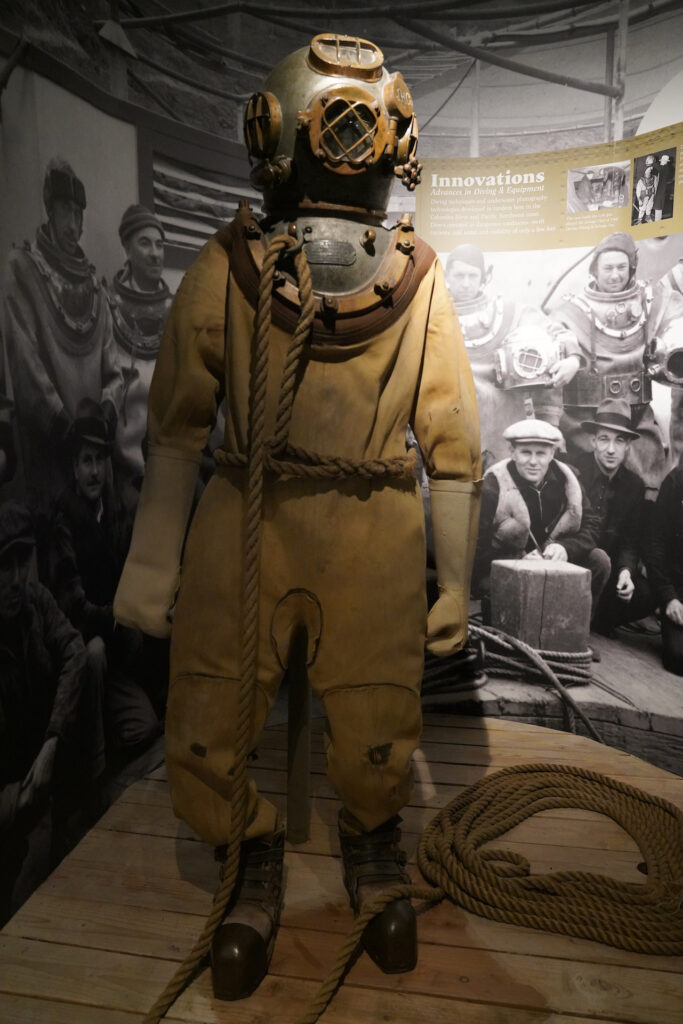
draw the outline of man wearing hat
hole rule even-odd
[[[645,363],[645,354],[651,340],[675,319],[683,315],[683,299],[669,290],[655,289],[636,279],[638,253],[630,234],[618,232],[605,237],[594,250],[590,265],[590,278],[581,294],[570,294],[552,314],[553,318],[574,332],[580,344],[580,367],[564,390],[564,413],[560,426],[565,437],[570,458],[582,451],[591,451],[590,435],[582,429],[582,422],[594,419],[599,405],[608,397],[624,399],[630,407],[630,426],[639,435],[632,445],[628,457],[629,466],[645,481],[646,498],[654,499],[667,467],[666,452],[661,430],[651,407],[652,387]]]
[[[668,474],[663,483],[655,505],[645,556],[649,579],[661,614],[662,632],[662,661],[666,670],[683,677],[683,461]]]
[[[609,555],[612,565],[610,578],[603,592],[594,622],[594,630],[610,634],[616,626],[640,619],[653,612],[654,602],[648,582],[638,567],[645,514],[644,484],[640,477],[625,466],[631,445],[640,435],[630,427],[630,407],[625,400],[607,398],[598,408],[594,419],[582,422],[582,427],[588,436],[591,450],[577,455],[572,463],[600,521],[599,546]]]
[[[68,464],[64,457],[63,445],[74,419],[78,403],[85,397],[100,403],[109,422],[115,423],[123,383],[112,337],[108,303],[93,268],[80,246],[86,200],[84,186],[67,162],[57,157],[49,162],[44,179],[43,196],[48,221],[39,227],[34,242],[10,253],[4,290],[3,320],[1,327],[12,383],[22,465],[28,500],[43,509],[68,481]]]
[[[504,428],[528,414],[529,407],[534,415],[555,425],[559,424],[562,413],[561,387],[565,379],[570,379],[579,365],[578,344],[570,331],[551,320],[539,311],[494,294],[489,288],[493,267],[486,267],[484,253],[474,245],[464,243],[450,253],[445,266],[446,283],[456,308],[473,374],[480,419],[484,470],[507,454],[507,446],[501,437]],[[513,379],[512,375],[501,376],[501,355],[507,343],[504,359],[509,363],[516,361],[510,345],[520,345],[533,352],[538,372]]]
[[[594,611],[610,574],[610,559],[597,545],[599,522],[579,481],[571,468],[554,457],[563,437],[557,428],[541,420],[529,418],[514,423],[503,432],[510,447],[510,458],[498,462],[487,471],[483,483],[479,533],[473,573],[472,592],[486,603],[490,593],[490,564],[496,559],[540,558],[553,561],[566,561],[591,569],[591,586]]]
[[[125,477],[138,483],[144,472],[142,445],[146,429],[147,403],[149,389],[162,334],[172,300],[168,286],[163,279],[165,235],[161,221],[146,206],[135,204],[125,209],[119,228],[119,237],[126,254],[126,262],[116,274],[110,292],[110,302],[115,341],[124,379],[124,391],[116,441],[117,460]]]
[[[67,749],[72,742],[80,694],[85,678],[86,655],[81,637],[59,609],[48,590],[28,578],[35,541],[29,509],[19,502],[9,501],[0,506],[0,843],[3,848],[0,875],[0,926],[50,869],[49,837],[41,844],[29,843],[29,837],[48,810],[49,797],[59,796],[55,790]],[[25,860],[30,852],[31,862]]]
[[[62,493],[58,501],[55,529],[54,586],[60,606],[86,641],[90,673],[94,679],[94,687],[102,695],[104,727],[108,739],[117,747],[136,748],[150,743],[160,732],[159,721],[148,695],[133,675],[142,650],[143,639],[139,631],[115,625],[112,603],[129,547],[132,528],[131,516],[121,495],[114,492],[110,481],[111,429],[97,404],[86,400],[80,405],[70,438],[73,481]]]

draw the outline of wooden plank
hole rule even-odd
[[[427,758],[431,763],[468,763],[497,762],[498,758],[515,757],[518,763],[523,763],[519,753],[523,751],[525,762],[547,761],[565,763],[576,763],[594,752],[582,744],[592,744],[590,739],[563,732],[536,728],[536,734],[525,735],[523,739],[508,733],[490,734],[483,730],[452,730],[454,737],[448,741],[446,728],[434,729],[424,728],[419,748],[420,756]],[[287,751],[285,735],[268,729],[261,737],[254,764],[264,767],[271,764],[265,759],[269,751],[273,756]],[[324,742],[321,734],[314,734],[312,740],[312,752],[316,757],[316,770],[322,771],[324,752]],[[663,770],[642,759],[648,774],[655,775]],[[610,747],[608,757],[615,753],[623,758],[634,755]],[[464,740],[455,740],[456,735],[465,736]],[[657,736],[653,734],[650,742],[656,742]]]
[[[205,915],[175,912],[117,901],[106,902],[52,894],[45,892],[38,899],[32,898],[8,923],[1,934],[61,945],[133,954],[144,957],[181,961],[190,950],[205,922]]]
[[[538,841],[550,845],[567,845],[569,836],[574,846],[602,850],[635,850],[634,842],[623,829],[610,819],[594,812],[568,808],[542,812],[505,835],[512,839],[523,837],[528,842]],[[116,802],[97,824],[97,829],[128,832],[136,834],[194,839],[196,834],[184,823],[176,819],[169,804],[165,807],[146,807],[141,804]],[[336,825],[339,801],[316,798],[312,805],[310,840],[302,847],[306,852],[325,853],[337,853]],[[409,808],[402,813],[402,831],[404,836],[419,835],[434,816],[434,810],[423,808]]]
[[[683,976],[638,968],[628,969],[608,965],[574,964],[552,958],[425,946],[415,971],[399,976],[386,976],[364,955],[349,970],[349,983],[381,992],[384,999],[400,993],[449,999],[453,1021],[458,1018],[459,1000],[500,1007],[579,1015],[589,1019],[612,1019],[630,1024],[680,1024],[679,1009],[683,1002]],[[175,963],[155,959],[0,936],[0,955],[4,970],[0,989],[13,995],[37,996],[94,1006],[143,1013],[173,973]],[[264,996],[280,977],[320,982],[332,966],[340,944],[338,936],[281,927]],[[232,1011],[248,1008],[246,1002],[219,1008],[219,1014],[211,1016],[210,982],[204,973],[178,1003],[176,1019],[239,1021]],[[262,998],[260,990],[249,1002],[257,1009]],[[261,1018],[282,1020],[282,1002],[276,1018]]]
[[[492,954],[487,950],[453,950],[437,945],[423,946],[416,971],[397,976],[385,976],[363,955],[349,973],[350,982],[379,988],[460,998],[500,1005],[541,1009],[598,1017],[614,1015],[625,1021],[646,1024],[680,1024],[680,1008],[683,1004],[683,974],[666,973],[640,968],[583,963],[576,965],[552,958],[500,953]],[[272,974],[323,979],[334,960],[339,943],[325,933],[306,933],[283,928],[277,943],[271,968]]]
[[[79,1005],[72,1002],[61,1002],[30,996],[17,996],[0,992],[0,1013],[3,1024],[94,1024],[92,1007]],[[100,1007],[97,1010],[97,1024],[139,1024],[139,1015],[123,1011],[111,1010]]]
[[[201,916],[209,912],[212,894],[218,884],[218,873],[207,846],[187,842],[185,850],[172,849],[161,839],[120,834],[116,843],[101,848],[96,858],[70,856],[32,898],[25,912],[40,913],[43,894],[132,908],[134,912],[144,909]],[[343,908],[346,904],[339,858],[315,854],[287,851],[285,864],[287,874],[286,901],[287,913],[325,906],[326,912],[317,925],[321,931],[335,926],[327,920],[331,902],[338,900]],[[577,851],[573,848],[509,842],[504,846],[528,858],[534,873],[582,870],[605,874],[623,883],[644,884],[643,876],[637,872],[638,853],[613,852],[607,858],[602,851]],[[139,880],[146,877],[150,863],[157,866],[146,885]],[[414,881],[422,882],[417,868],[413,865],[411,871]],[[7,926],[12,933],[22,925],[20,920]],[[349,916],[343,928],[351,926]],[[111,911],[103,912],[105,917],[111,917]]]
[[[472,784],[485,775],[490,774],[499,769],[493,767],[489,770],[470,767],[460,769],[454,778],[455,772],[451,775],[451,783],[446,785],[416,786],[411,802],[412,806],[421,807],[440,808],[444,806],[465,787]],[[681,781],[669,775],[664,777],[644,777],[637,780],[637,788],[680,804]],[[267,795],[285,793],[286,772],[251,767],[250,772],[260,791]],[[313,773],[311,777],[312,795],[335,799],[335,794],[323,774]],[[628,784],[634,784],[630,775],[610,772],[611,777]]]
[[[140,1013],[145,1011],[170,978],[175,967],[174,962],[145,957],[137,957],[81,947],[64,946],[0,934],[0,961],[2,968],[0,979],[0,991],[12,994],[72,1002],[84,1005]]]
[[[320,1019],[320,1024],[411,1024],[420,1019],[431,1024],[492,1024],[593,1024],[595,1018],[521,1008],[501,1007],[467,1001],[399,991],[378,990],[351,984],[347,980]],[[180,1003],[181,1019],[202,1024],[292,1024],[300,1018],[317,990],[317,985],[303,979],[267,978],[260,988],[257,995],[242,1003],[231,1003],[228,1010],[211,999],[208,977],[202,976]],[[601,1024],[623,1024],[613,1019],[601,1019]],[[169,1020],[178,1019],[171,1012]]]
[[[202,928],[219,877],[212,850],[174,818],[163,773],[156,771],[131,787],[0,934],[0,1022],[31,1024],[129,1024],[149,1007]],[[589,1024],[680,1024],[676,1014],[683,1002],[683,958],[642,956],[588,941],[487,921],[446,902],[419,914],[420,964],[410,976],[386,977],[363,955],[320,1023],[413,1024],[416,1015],[435,1024]],[[342,883],[336,836],[337,802],[322,771],[312,773],[313,802],[312,839],[306,844],[286,851],[285,907],[271,972],[252,1000],[221,1005],[212,999],[208,972],[202,973],[166,1018],[188,1024],[261,1024],[295,1022],[332,963],[353,919]],[[464,785],[496,770],[498,759],[535,760],[542,750],[563,760],[555,740],[588,765],[596,753],[628,782],[641,765],[638,787],[683,802],[683,781],[585,739],[509,722],[481,723],[469,728],[449,716],[430,716],[422,752],[414,801],[404,812],[405,847],[413,856],[420,833],[437,808],[460,794]],[[536,871],[587,869],[642,884],[645,879],[635,870],[641,856],[632,840],[614,822],[592,812],[570,807],[542,813],[493,843],[523,853]],[[283,806],[286,771],[255,763],[253,774],[275,802]],[[268,729],[263,741],[275,763],[284,748]],[[448,743],[449,723],[454,729],[471,743]],[[319,726],[316,745],[322,766]]]
[[[497,767],[504,767],[511,763],[522,763],[521,750],[525,762],[579,763],[594,743],[595,749],[590,755],[598,770],[609,773],[610,756],[636,756],[631,752],[611,746],[603,747],[585,736],[545,728],[541,725],[503,719],[487,719],[486,727],[482,728],[480,719],[468,719],[475,724],[463,728],[461,715],[430,715],[426,715],[420,750],[432,762],[481,764],[484,759]],[[668,768],[659,768],[646,759],[633,771],[636,777],[665,777],[672,769],[683,767],[683,743],[677,743],[676,737],[657,733],[648,721],[639,721],[635,729],[630,748],[637,744],[640,757],[655,756],[665,739],[670,747]],[[256,757],[251,764],[252,768],[282,770],[283,759],[267,752],[286,751],[286,732],[278,726],[263,731]],[[607,741],[619,742],[630,729],[624,721],[617,724],[592,716],[595,725]],[[316,773],[324,771],[323,719],[313,721],[313,753],[318,755],[313,766]],[[167,778],[164,765],[147,776],[161,782]],[[547,713],[547,706],[537,709],[537,718]],[[474,751],[472,747],[481,747],[483,752]],[[453,731],[453,738],[449,741],[448,732]],[[577,698],[579,689],[572,691]]]
[[[93,864],[101,869],[107,867],[114,873],[126,872],[134,879],[152,877],[188,882],[210,892],[215,887],[218,871],[211,847],[201,842],[179,839],[172,845],[163,837],[93,829],[51,876],[59,881],[72,873],[77,875]],[[618,850],[606,850],[579,846],[572,841],[571,823],[566,823],[560,831],[556,830],[554,844],[543,842],[544,835],[534,830],[532,841],[525,840],[525,825],[519,825],[513,840],[508,835],[485,846],[502,846],[519,852],[529,858],[535,871],[580,870],[601,871],[636,884],[645,880],[635,872],[635,866],[643,858],[634,843]],[[335,863],[329,853],[337,854],[336,837],[330,837],[328,829],[328,842],[324,843],[320,852],[302,846],[287,852],[287,862],[297,871],[304,865],[316,874],[327,870],[326,864]],[[416,833],[405,835],[405,847],[414,856],[418,838]]]
[[[359,1012],[365,1024],[372,1021],[411,1022],[420,1018],[432,1024],[453,1024],[455,1013],[459,1024],[589,1024],[590,1018],[551,1013],[493,1007],[461,1001],[402,993],[380,992],[346,984],[339,992],[321,1019],[321,1024],[359,1024]],[[190,998],[185,997],[169,1011],[165,1019],[180,1024],[281,1024],[298,1019],[318,989],[315,983],[298,979],[266,978],[255,997],[238,1003],[222,1004],[211,998],[205,972],[190,990]],[[131,1024],[139,1021],[140,1015],[98,1007],[95,1023],[92,1007],[69,1002],[58,1002],[0,993],[0,1012],[4,1024]],[[603,1024],[620,1024],[617,1020],[603,1020]]]
[[[486,748],[477,746],[455,747],[449,752],[446,745],[423,744],[420,748],[420,758],[428,760],[430,775],[433,781],[462,782],[454,773],[461,769],[468,780],[474,777],[471,769],[486,768],[486,774],[491,774],[498,769],[533,763],[566,764],[612,775],[621,774],[626,770],[634,786],[642,778],[667,778],[667,772],[627,753],[592,742],[592,746],[588,749],[550,751],[546,750],[540,760],[535,751],[527,751],[525,747],[521,757],[519,748]],[[258,755],[251,763],[251,769],[287,770],[287,750],[259,748]],[[314,751],[310,759],[313,774],[323,774],[326,769],[325,756]],[[448,751],[448,760],[437,760],[438,755]],[[480,778],[484,773],[480,772],[476,777]],[[683,779],[680,787],[683,794]]]
[[[43,892],[39,899],[31,899],[8,924],[3,933],[21,938],[181,961],[201,931],[206,917],[192,913],[176,913],[114,899],[109,903]],[[599,943],[486,920],[445,901],[419,914],[419,943],[435,944],[568,959],[574,962],[608,963],[679,973],[683,967],[683,958],[636,954]],[[292,929],[319,930],[346,935],[352,926],[352,916],[339,872],[327,880],[332,883],[324,897],[325,914],[321,915],[320,892],[312,892],[307,880],[287,888],[282,923]]]

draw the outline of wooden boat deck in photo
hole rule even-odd
[[[129,1024],[142,1019],[201,930],[218,880],[213,851],[173,817],[163,766],[131,786],[0,933],[0,1021],[6,1024]],[[419,915],[420,960],[415,972],[387,977],[363,954],[320,1021],[328,1024],[545,1024],[680,1024],[683,1004],[683,958],[633,954],[593,942],[487,921],[446,902]],[[212,999],[209,973],[205,969],[169,1012],[166,1020],[191,1024],[290,1024],[296,1021],[328,972],[353,919],[342,884],[336,830],[338,803],[325,779],[321,718],[313,722],[311,839],[286,851],[286,903],[269,976],[250,1000],[223,1004]],[[416,785],[413,800],[403,813],[405,843],[417,881],[414,857],[420,831],[436,812],[470,784],[504,766],[541,761],[579,765],[603,772],[683,806],[683,779],[631,755],[567,733],[506,720],[429,714],[415,765]],[[538,873],[580,868],[636,883],[644,881],[637,865],[644,860],[631,838],[610,820],[592,812],[572,809],[541,813],[496,842],[524,854]],[[284,808],[288,733],[284,724],[267,728],[251,768],[260,787]]]

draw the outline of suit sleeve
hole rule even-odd
[[[600,528],[600,519],[598,515],[593,509],[587,494],[579,480],[579,485],[581,489],[582,505],[582,517],[579,529],[575,534],[567,535],[557,538],[557,542],[565,548],[569,561],[574,562],[586,556],[597,546]]]
[[[634,576],[637,570],[640,556],[641,540],[644,530],[645,501],[644,496],[644,486],[641,480],[637,479],[633,484],[625,498],[626,509],[623,516],[623,522],[616,564],[618,570],[627,568]]]
[[[664,609],[669,602],[677,597],[677,591],[670,569],[672,565],[672,554],[674,550],[676,513],[675,471],[664,479],[653,510],[648,539],[644,556],[650,582],[660,609]]]
[[[52,659],[57,677],[57,684],[50,719],[45,738],[56,737],[63,738],[75,721],[77,707],[84,680],[86,665],[86,653],[82,638],[60,610],[51,594],[39,584],[36,588],[36,600],[43,623],[43,639]]]
[[[445,284],[441,263],[435,261],[430,294],[429,275],[423,284],[427,294],[422,301],[427,301],[426,330],[423,364],[412,427],[422,453],[427,473],[430,478],[471,482],[481,478],[481,459],[479,421],[473,379],[459,323]]]
[[[149,455],[129,553],[115,598],[114,613],[118,621],[160,638],[169,635],[168,613],[173,604],[179,581],[181,553],[191,509],[202,454],[215,420],[217,401],[224,379],[225,349],[224,334],[225,301],[228,273],[228,254],[216,237],[207,244],[183,280],[175,298],[165,330],[150,389],[148,413]]]

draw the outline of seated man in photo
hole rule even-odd
[[[594,419],[582,422],[582,427],[589,436],[592,450],[575,456],[572,463],[600,521],[599,546],[609,555],[612,566],[610,578],[603,592],[593,623],[593,630],[609,635],[616,627],[645,617],[654,610],[654,600],[648,582],[639,568],[640,539],[643,535],[645,510],[645,484],[638,475],[624,466],[632,441],[639,437],[639,433],[631,428],[630,406],[624,399],[608,398],[599,405]]]
[[[683,676],[683,464],[679,463],[678,467],[671,471],[663,482],[654,508],[645,555],[648,577],[661,613],[662,629],[662,660],[664,668],[677,675]]]
[[[116,625],[113,613],[113,600],[129,546],[132,526],[131,518],[119,496],[114,494],[110,482],[111,429],[96,403],[87,401],[81,404],[70,438],[73,482],[60,496],[55,526],[54,587],[60,605],[87,644],[89,670],[101,694],[105,735],[110,748],[135,750],[150,744],[160,733],[160,723],[147,691],[137,679],[143,656],[144,639],[141,632]]]
[[[510,443],[510,457],[493,465],[485,474],[482,491],[479,533],[473,573],[472,593],[482,599],[482,609],[486,619],[490,590],[491,564],[494,560],[532,558],[573,563],[591,569],[592,610],[594,614],[611,569],[609,556],[597,546],[599,520],[573,470],[554,458],[556,451],[562,442],[562,435],[557,428],[541,420],[527,419],[511,424],[502,435]]]
[[[86,669],[86,655],[81,637],[58,608],[50,593],[41,584],[30,582],[31,565],[35,542],[31,517],[26,505],[10,500],[0,507],[0,926],[4,923],[54,866],[55,829],[59,828],[58,813],[72,803],[74,771],[83,778],[92,766],[85,763],[74,764],[79,705]]]

